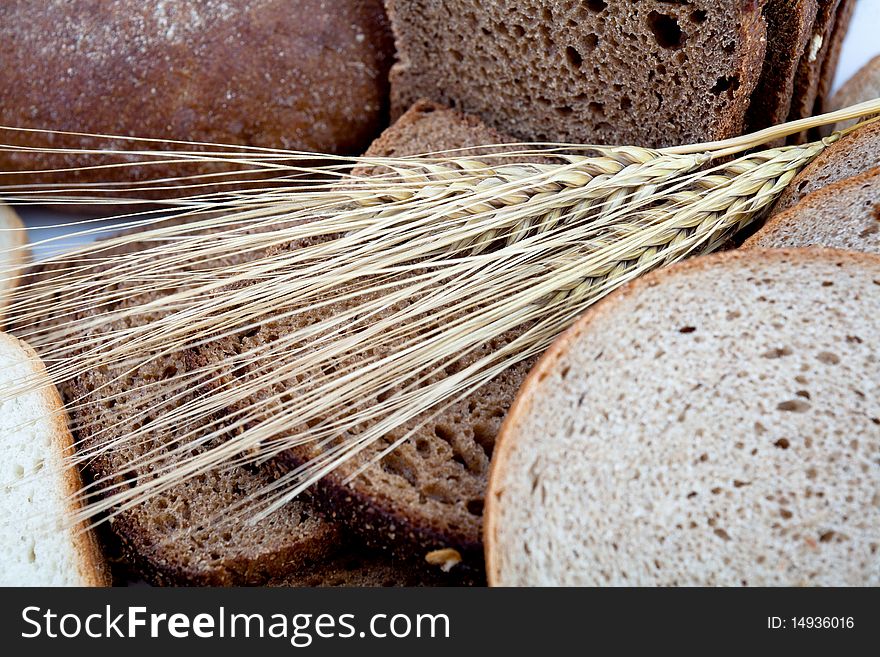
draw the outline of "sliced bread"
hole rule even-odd
[[[247,525],[242,513],[234,513],[244,499],[269,485],[272,476],[246,467],[209,472],[176,485],[145,502],[116,514],[111,523],[113,534],[120,542],[123,554],[146,580],[156,584],[235,585],[262,584],[272,577],[284,577],[305,568],[311,568],[341,547],[341,532],[302,501],[293,502],[257,525]],[[146,424],[160,420],[166,411],[194,401],[198,391],[189,391],[184,398],[172,398],[179,387],[171,384],[174,374],[187,372],[187,352],[176,352],[159,357],[131,371],[128,365],[102,366],[83,373],[60,386],[61,393],[70,408],[71,426],[82,449],[92,449],[115,441],[115,449],[105,450],[88,461],[87,478],[117,484],[136,478],[145,481],[155,477],[157,464],[132,468],[132,462],[154,448],[160,450],[188,430],[208,431],[181,423],[150,432],[146,441],[129,441],[125,436]],[[77,322],[119,306],[136,307],[168,292],[164,290],[125,295],[127,284],[113,288],[122,294],[119,303],[92,308],[62,320]],[[89,333],[95,339],[133,323],[150,321],[156,314],[105,323]],[[104,250],[103,256],[118,255],[156,245],[136,242],[124,247]],[[48,329],[59,320],[48,303],[42,329]],[[48,267],[34,269],[33,280],[53,274]],[[99,282],[106,264],[94,267],[95,280]]]
[[[9,292],[15,288],[30,256],[27,246],[28,241],[24,225],[14,210],[0,202],[0,330],[4,325],[4,312],[9,302]]]
[[[841,0],[839,5],[831,38],[831,42],[823,62],[813,113],[815,115],[830,111],[831,93],[844,41],[848,32],[856,6],[858,0]]]
[[[95,536],[84,525],[75,523],[73,516],[80,507],[73,497],[81,488],[80,473],[65,462],[73,454],[73,439],[68,429],[61,399],[49,380],[43,363],[28,345],[5,333],[0,333],[0,386],[4,391],[27,385],[29,390],[13,398],[0,394],[0,468],[3,492],[0,505],[0,586],[104,586],[109,584],[109,572]]]
[[[457,549],[464,561],[452,570],[482,567],[481,527],[484,489],[496,431],[531,363],[523,363],[504,372],[475,393],[449,406],[425,424],[429,412],[394,430],[325,477],[315,486],[314,501],[326,514],[358,534],[370,546],[420,558],[437,549]],[[194,350],[193,357],[199,364],[216,363],[230,385],[241,379],[277,371],[279,355],[271,356],[272,344],[282,336],[327,316],[350,308],[346,301],[312,311],[270,318],[248,334],[225,337]],[[494,143],[507,139],[476,121],[435,105],[420,102],[384,134],[370,154],[405,155],[477,144],[486,139]],[[491,354],[519,335],[516,330],[489,342],[445,369],[451,373],[479,358]],[[277,462],[281,468],[296,467],[321,454],[323,447],[311,444],[282,453]],[[308,376],[279,381],[270,390],[262,390],[254,401],[283,399],[292,387],[302,391]],[[265,421],[284,411],[280,402],[260,405],[260,416],[249,410],[255,421]],[[253,350],[271,355],[251,358],[239,368],[230,364],[228,356]],[[416,429],[412,437],[391,453],[380,459],[383,451],[410,429]],[[248,398],[229,411],[233,413],[256,406]],[[375,458],[376,462],[349,483],[346,479]],[[445,374],[439,373],[418,385],[436,384]],[[356,434],[382,419],[377,418],[358,426]],[[375,398],[363,398],[363,410],[376,404]],[[302,427],[290,426],[284,436],[295,436]],[[387,314],[400,311],[405,301],[386,310]],[[434,330],[426,317],[425,331]],[[336,367],[343,369],[349,362],[341,361]],[[410,382],[400,381],[400,389]]]
[[[387,5],[396,39],[398,60],[392,69],[392,114],[399,116],[422,96],[479,116],[491,126],[524,140],[588,143],[620,143],[656,146],[719,139],[741,133],[751,95],[757,84],[764,60],[766,30],[759,3],[752,0],[696,0],[684,4],[657,0],[614,2],[571,2],[560,0],[388,0]]]
[[[793,101],[789,113],[788,120],[795,120],[812,115],[817,99],[825,61],[834,43],[835,35],[834,28],[841,2],[846,0],[820,0],[818,12],[804,53],[799,62],[794,81]],[[839,33],[835,36],[842,40],[843,34]]]
[[[776,215],[763,227],[743,244],[743,248],[771,248],[819,246],[867,252],[880,255],[880,167],[866,173],[838,182],[811,193],[793,207]]]
[[[864,173],[880,165],[880,122],[874,122],[860,128],[829,147],[793,179],[772,208],[771,216],[784,211],[800,202],[807,195],[835,182]]]
[[[833,97],[830,104],[829,111],[837,110],[869,100],[880,98],[880,54],[862,67],[848,80],[844,84]],[[836,124],[836,129],[842,129],[853,124],[855,120]]]
[[[558,340],[529,376],[501,431],[487,494],[486,546],[491,585],[880,585],[880,507],[878,503],[880,435],[880,257],[814,248],[810,250],[731,252],[698,259],[648,275],[605,299]]]
[[[819,7],[819,0],[773,0],[764,5],[764,17],[767,24],[767,42],[766,55],[760,80],[753,94],[747,116],[747,125],[751,132],[787,121],[794,94],[794,80],[801,58],[805,57]]]

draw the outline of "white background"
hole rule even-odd
[[[856,10],[842,51],[835,82],[836,89],[870,59],[880,53],[880,0],[858,0]],[[31,228],[44,227],[31,235],[31,241],[44,240],[69,233],[70,229],[51,227],[71,220],[69,216],[56,214],[40,209],[22,209],[20,213],[26,224]],[[51,246],[35,245],[33,256],[37,259],[47,256],[49,252],[69,248],[82,240],[78,239],[74,240],[67,239],[62,242],[52,242]]]

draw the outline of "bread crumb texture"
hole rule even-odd
[[[648,277],[602,304],[554,347],[525,387],[503,432],[490,486],[488,553],[491,582],[500,585],[878,585],[880,572],[880,260],[877,256],[816,250],[760,251],[701,259]]]

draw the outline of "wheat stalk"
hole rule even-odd
[[[380,175],[364,179],[327,157],[327,168],[286,165],[296,173],[320,171],[332,181],[224,197],[198,196],[183,201],[190,223],[160,224],[147,214],[129,218],[147,229],[95,244],[49,262],[44,275],[13,294],[9,316],[21,336],[38,346],[54,382],[64,385],[102,367],[111,373],[86,395],[68,400],[73,415],[99,397],[125,411],[123,418],[104,427],[73,426],[88,438],[74,460],[81,464],[124,445],[147,445],[158,435],[164,440],[133,458],[127,468],[151,473],[131,489],[129,477],[112,476],[91,485],[106,495],[86,509],[86,515],[118,513],[207,470],[266,460],[297,446],[313,445],[312,458],[246,502],[265,516],[369,448],[388,433],[411,422],[426,422],[440,409],[473,392],[507,368],[540,352],[572,319],[600,297],[646,271],[715,248],[736,231],[761,216],[798,171],[840,135],[807,145],[758,151],[727,162],[723,159],[794,131],[880,109],[875,103],[717,144],[657,150],[592,147],[593,156],[572,155],[559,148],[517,148],[493,153],[493,161],[457,154],[418,158],[361,158],[356,164],[380,169]],[[104,393],[126,377],[183,349],[195,353],[269,323],[287,325],[277,339],[122,393]],[[507,345],[450,374],[445,370],[488,340],[511,332],[518,333]],[[411,431],[349,473],[352,478],[410,436]],[[56,322],[43,321],[47,301],[55,303]],[[246,368],[248,376],[232,381],[221,372]],[[262,164],[260,158],[237,154],[239,164]],[[533,156],[550,156],[553,163],[524,161]],[[0,395],[22,394],[30,381]],[[272,159],[306,157],[272,152]],[[152,246],[126,252],[139,241]]]

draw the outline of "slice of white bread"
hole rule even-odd
[[[774,216],[757,232],[742,245],[744,249],[822,246],[880,254],[880,167],[866,173],[832,184],[808,195],[795,206]]]
[[[29,259],[29,252],[27,248],[27,238],[24,226],[17,214],[9,207],[0,202],[0,328],[3,327],[5,310],[9,303],[8,292],[17,285],[20,276]]]
[[[652,273],[608,297],[561,336],[530,374],[506,420],[495,453],[487,496],[485,540],[490,585],[878,585],[880,576],[880,256],[824,249],[725,252]]]
[[[28,345],[7,334],[0,333],[0,471],[3,494],[0,498],[0,586],[94,586],[109,585],[109,573],[93,533],[70,523],[71,515],[76,509],[71,497],[82,487],[79,473],[65,465],[65,457],[73,450],[72,438],[67,426],[60,397],[48,379],[44,365]],[[14,395],[10,392],[26,382],[42,383],[39,387]]]

